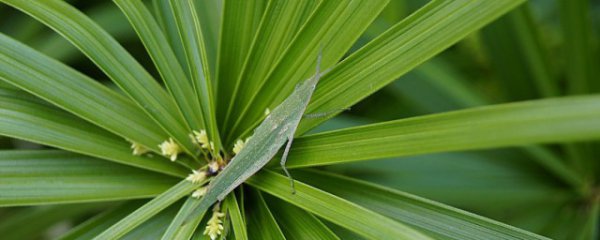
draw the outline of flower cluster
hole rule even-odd
[[[208,220],[207,225],[205,229],[204,234],[210,236],[211,240],[215,240],[218,236],[222,234],[223,232],[224,226],[223,228],[221,217],[222,219],[225,215],[225,214],[221,212],[219,212],[218,207],[214,209],[212,217]]]
[[[203,184],[207,178],[209,174],[206,170],[199,169],[201,170],[194,170],[191,174],[190,173],[186,179],[186,180],[194,184]],[[207,189],[204,185],[194,191],[191,196],[195,198],[200,198],[206,194]]]
[[[131,147],[131,148],[133,151],[133,155],[134,155],[138,156],[146,153],[149,152],[149,149],[148,149],[144,146],[136,142],[132,142]]]
[[[211,140],[210,142],[206,131],[207,130],[202,130],[198,131],[194,130],[190,136],[192,140],[193,143],[198,144],[199,144],[202,149],[213,150],[214,148],[214,144]]]
[[[250,139],[250,137],[247,137],[245,141],[238,139],[235,143],[233,149],[234,154],[236,154],[237,155],[244,147],[248,142]]]
[[[189,136],[194,144],[198,145],[205,157],[212,158],[207,165],[204,166],[197,170],[193,170],[186,178],[185,180],[201,186],[192,192],[191,196],[198,199],[204,196],[207,192],[208,188],[206,185],[210,177],[216,175],[221,169],[225,163],[221,154],[212,155],[207,155],[205,151],[211,151],[215,150],[214,143],[209,140],[206,130],[203,129],[199,131],[194,130]],[[222,222],[222,218],[226,215],[220,212],[218,203],[213,210],[213,214],[207,223],[207,224],[204,234],[208,236],[213,240],[222,234],[224,229]],[[172,161],[176,161],[179,154],[183,151],[181,146],[172,138],[169,138],[158,145],[162,155],[169,158]],[[135,142],[132,142],[131,148],[133,152],[133,155],[141,155],[150,151],[147,147]],[[236,141],[233,150],[234,154],[238,154],[249,140],[249,138],[244,141],[240,140]]]
[[[169,139],[160,144],[159,147],[161,150],[162,155],[169,157],[170,161],[174,161],[177,159],[177,155],[182,151],[180,146],[171,138],[169,138]]]
[[[196,184],[203,182],[206,178],[207,177],[207,173],[205,171],[199,170],[193,170],[193,172],[187,176],[186,180]]]

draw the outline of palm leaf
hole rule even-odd
[[[188,137],[190,130],[185,123],[174,101],[143,67],[113,38],[85,15],[63,1],[53,0],[39,2],[4,0],[2,1],[32,16],[57,31],[75,45],[97,65],[152,118],[182,146],[188,153],[192,153],[193,146]]]
[[[587,96],[541,100],[492,106],[412,118],[333,131],[299,138],[292,149],[288,165],[292,167],[301,167],[330,164],[361,160],[451,151],[480,149],[541,143],[577,141],[599,138],[600,129],[596,122],[600,121],[600,115],[594,111],[600,104],[600,98],[596,96]]]
[[[3,177],[0,186],[2,193],[0,197],[0,206],[22,206],[44,204],[67,203],[129,199],[153,197],[167,189],[176,182],[176,178],[170,178],[146,171],[75,154],[62,151],[15,151],[0,151],[0,172]]]
[[[326,192],[300,182],[296,181],[295,194],[292,194],[289,184],[289,180],[284,176],[268,171],[261,171],[253,177],[249,179],[247,183],[261,190],[310,212],[322,218],[337,224],[365,237],[375,239],[430,239],[429,237],[403,224],[399,223],[381,215]],[[356,221],[355,216],[361,216],[361,221]]]
[[[165,83],[166,86],[190,126],[194,129],[204,129],[204,117],[202,114],[199,102],[194,99],[189,97],[194,95],[194,93],[191,82],[187,77],[183,69],[179,63],[174,52],[169,46],[167,39],[163,34],[157,23],[141,1],[114,1],[120,7],[122,12],[126,15],[145,45]]]
[[[0,78],[44,99],[76,115],[123,137],[132,141],[142,144],[148,148],[158,152],[158,144],[166,138],[166,133],[159,128],[155,123],[147,118],[145,113],[129,100],[86,76],[11,39],[6,36],[0,34]],[[105,116],[112,116],[110,119]]]
[[[415,228],[437,239],[547,239],[547,238],[460,210],[418,197],[409,194],[340,176],[314,171],[298,173],[299,178],[324,190],[341,197]],[[351,189],[344,186],[355,186]]]
[[[22,93],[8,90],[0,90],[0,135],[13,137],[43,144],[128,165],[159,172],[174,176],[185,176],[187,170],[171,163],[165,159],[156,160],[145,156],[133,156],[128,144],[125,140],[102,129],[37,99]]]
[[[489,22],[523,2],[519,0],[505,1],[452,1],[434,0],[423,7],[347,58],[325,75],[315,94],[307,112],[326,112],[349,107],[402,75]],[[332,116],[322,118],[306,119],[299,128],[300,133],[305,132]]]

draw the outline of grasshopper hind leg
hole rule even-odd
[[[293,137],[289,137],[282,157],[280,163],[280,165],[286,175],[289,179],[290,181],[290,185],[292,190],[292,194],[295,194],[295,186],[294,181],[291,175],[285,165],[286,165],[286,163],[287,157],[293,141]]]

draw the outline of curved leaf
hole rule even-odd
[[[3,135],[39,143],[112,161],[175,176],[186,176],[187,170],[163,158],[152,158],[132,155],[129,143],[123,139],[89,123],[73,116],[63,111],[22,93],[6,90],[0,90],[0,135]]]
[[[0,0],[32,16],[64,36],[92,60],[101,69],[151,117],[189,153],[193,153],[194,146],[188,137],[190,130],[176,106],[175,102],[153,78],[117,41],[84,14],[63,1],[57,0],[36,1]]]
[[[140,143],[148,148],[158,152],[158,144],[166,139],[166,133],[161,129],[142,111],[128,99],[86,76],[61,63],[46,56],[4,35],[0,33],[0,78],[15,85],[76,115],[127,139]]]

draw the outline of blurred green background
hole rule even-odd
[[[598,38],[600,31],[600,0],[532,0],[466,38],[337,117],[318,128],[314,132],[486,105],[558,96],[596,93],[600,91],[600,51]],[[447,153],[371,161],[327,167],[327,169],[360,178],[445,203],[556,239],[574,239],[583,228],[592,224],[600,228],[590,203],[600,196],[599,177],[593,173],[600,171],[600,143],[584,143],[578,148],[585,150],[574,153],[569,146],[557,145],[547,146],[554,155],[586,176],[596,194],[579,196],[536,163],[535,158],[540,154],[521,148],[512,148],[477,151]],[[28,16],[0,4],[0,31],[41,51],[108,85],[107,77],[90,61],[60,36]],[[109,1],[71,0],[70,2],[85,12],[107,30],[153,74],[158,75],[137,36],[117,7]],[[392,0],[387,7],[352,49],[356,50],[426,3],[426,0]],[[56,218],[40,224],[40,235],[47,237],[91,216],[100,206],[80,205],[57,208],[34,207],[27,210],[32,214],[47,211],[55,211]],[[0,149],[24,148],[35,149],[45,147],[23,141],[0,137]],[[17,212],[16,208],[0,209],[0,231],[12,228],[2,224],[2,219]],[[593,163],[591,167],[578,164],[581,158]]]

